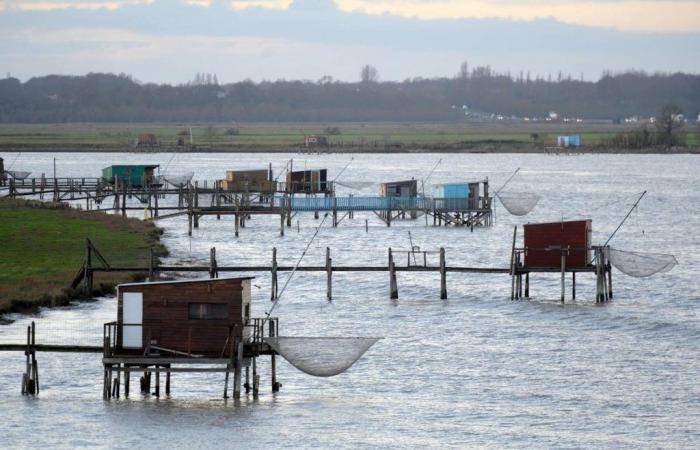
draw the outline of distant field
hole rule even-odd
[[[188,145],[190,127],[195,148],[230,151],[295,149],[303,147],[304,135],[326,135],[331,145],[348,148],[383,148],[387,145],[409,149],[472,149],[487,148],[495,151],[501,148],[530,149],[555,145],[557,135],[580,134],[584,145],[591,148],[602,147],[617,133],[635,128],[631,125],[616,125],[606,122],[596,122],[577,124],[549,123],[504,123],[437,124],[407,123],[329,123],[301,124],[283,123],[195,124],[62,124],[28,125],[20,124],[0,125],[0,149],[20,148],[41,150],[62,149],[104,149],[115,150],[132,148],[139,134],[148,133],[155,134],[162,149],[177,149],[178,133],[186,132],[185,140]],[[690,146],[700,145],[694,125],[689,125],[687,141]],[[337,134],[326,133],[332,129],[337,129]],[[535,133],[538,137],[536,142],[532,137]]]

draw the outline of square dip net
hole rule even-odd
[[[667,272],[673,269],[678,263],[674,255],[669,254],[651,253],[645,253],[619,250],[612,248],[608,248],[608,257],[611,264],[620,271],[630,276],[639,278],[648,277],[657,273]]]
[[[509,213],[516,216],[523,216],[528,214],[535,208],[541,197],[535,193],[525,192],[501,192],[496,194],[502,204]]]
[[[309,375],[320,377],[329,377],[337,375],[347,370],[359,359],[381,338],[353,337],[283,337],[269,337],[264,339],[271,347],[297,369]]]

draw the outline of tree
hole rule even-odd
[[[468,63],[469,62],[465,61],[461,63],[460,68],[458,75],[459,80],[460,79],[465,80],[469,78],[469,70]]]
[[[684,118],[683,115],[683,111],[678,105],[672,104],[668,104],[662,107],[656,119],[656,126],[661,136],[661,140],[667,148],[669,148],[677,143],[677,132],[683,125]]]
[[[377,82],[379,78],[378,70],[374,67],[368,64],[362,67],[361,72],[361,81],[364,83]]]

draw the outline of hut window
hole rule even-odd
[[[202,319],[206,320],[221,319],[228,319],[228,304],[202,303],[189,303],[189,319]]]

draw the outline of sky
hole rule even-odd
[[[454,76],[464,60],[471,67],[488,64],[497,71],[556,77],[560,71],[577,79],[597,80],[604,71],[643,70],[650,72],[700,72],[700,0],[265,0],[0,0],[0,73],[23,79],[49,74],[81,75],[90,72],[126,73],[143,82],[182,83],[192,79],[197,72],[215,73],[220,82],[253,81],[285,79],[317,80],[325,76],[344,81],[358,81],[362,64],[376,66],[381,80]]]

